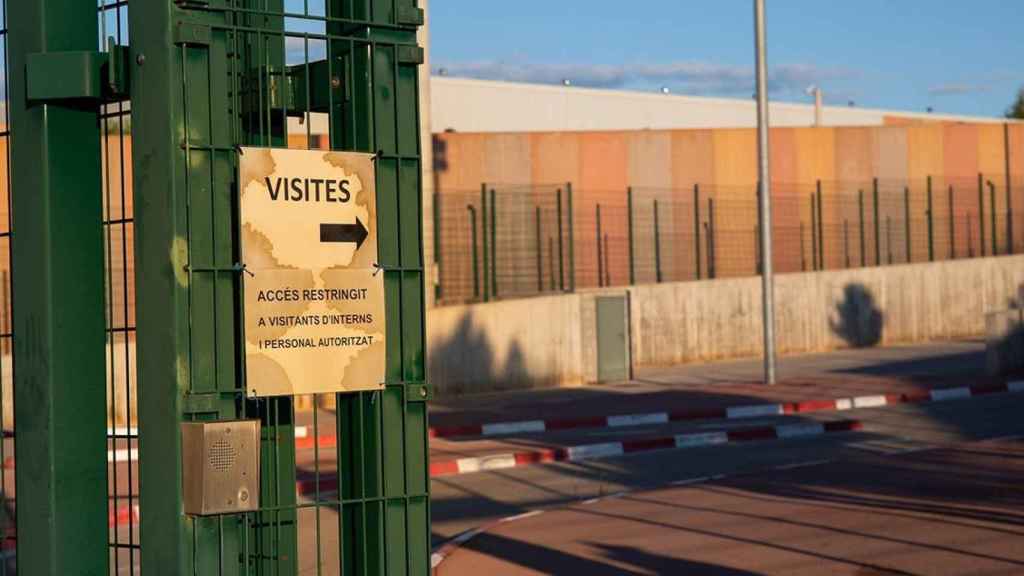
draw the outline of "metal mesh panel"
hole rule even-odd
[[[538,186],[484,186],[486,194],[441,190],[436,196],[435,225],[440,232],[436,250],[440,269],[438,302],[446,304],[529,296],[561,289],[561,283],[537,282],[539,268],[542,277],[558,280],[550,265],[558,254],[566,277],[575,275],[576,285],[583,288],[759,275],[761,270],[757,187],[693,185],[685,188],[575,189],[573,203],[562,202],[565,225],[562,236],[549,236],[547,249],[536,241],[536,210],[541,210],[542,228],[549,229],[550,191]],[[975,180],[936,177],[914,180],[819,181],[773,184],[773,220],[774,262],[777,273],[787,273],[921,262],[1024,252],[1024,186],[1014,189],[1008,200],[1004,174]],[[481,203],[486,206],[494,189],[498,199],[481,218]],[[492,286],[495,261],[498,275],[497,294]],[[563,250],[553,246],[561,237]],[[547,207],[538,197],[548,198]]]

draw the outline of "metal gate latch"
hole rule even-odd
[[[65,51],[28,54],[26,60],[27,99],[30,105],[34,103],[50,103],[63,100],[90,101],[99,103],[126,100],[128,96],[129,49],[116,44],[110,38],[107,52],[91,51]]]

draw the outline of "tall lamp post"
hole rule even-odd
[[[769,115],[767,93],[767,76],[765,26],[765,0],[755,0],[755,29],[758,141],[758,152],[759,196],[761,220],[760,226],[762,263],[762,297],[764,352],[764,379],[766,384],[774,384],[776,380],[776,367],[774,325],[774,291],[772,243],[771,181],[769,171]]]

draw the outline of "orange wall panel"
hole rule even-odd
[[[531,162],[532,174],[529,182],[536,184],[559,184],[578,181],[580,164],[579,159],[579,145],[580,135],[576,133],[536,133],[530,135],[531,143]]]

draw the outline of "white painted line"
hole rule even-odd
[[[498,523],[504,523],[511,522],[528,518],[536,516],[542,514],[545,510],[535,510],[511,516],[500,519]]]
[[[837,399],[835,403],[836,405],[836,410],[840,411],[851,410],[854,406],[854,398],[844,398],[842,399]]]
[[[664,424],[668,422],[669,418],[667,413],[652,413],[648,414],[640,414],[613,416],[607,417],[607,425],[610,427],[631,426],[653,424]]]
[[[610,443],[605,443],[585,445],[570,447],[567,449],[568,455],[568,460],[573,461],[606,457],[618,456],[624,453],[622,442],[612,442]]]
[[[435,570],[439,564],[445,559],[445,555],[438,553],[433,553],[431,556],[431,568]]]
[[[670,485],[677,486],[687,486],[706,482],[710,480],[710,476],[699,477],[686,479],[675,481],[670,483]]]
[[[451,542],[454,544],[462,544],[470,540],[478,535],[484,531],[484,528],[476,528],[465,531],[454,538]]]
[[[768,404],[764,405],[742,406],[731,407],[727,408],[727,418],[746,418],[779,415],[784,415],[784,410],[782,404]]]
[[[108,427],[107,430],[107,436],[138,436],[138,427],[116,427],[112,428]]]
[[[591,505],[601,501],[604,498],[600,497],[595,497],[597,498],[593,498],[585,500],[580,503],[583,505]]]
[[[1024,380],[1020,380],[1018,381],[1012,381],[1007,383],[1007,387],[1009,392],[1024,392]]]
[[[823,424],[819,423],[801,423],[797,424],[780,425],[776,427],[776,433],[779,438],[790,438],[810,436],[823,434],[825,430]]]
[[[930,394],[932,401],[944,401],[958,399],[971,398],[972,394],[968,387],[958,387],[960,388],[942,389],[937,389],[931,390]]]
[[[675,436],[676,448],[688,448],[724,444],[728,442],[728,433],[720,431],[717,432],[681,434]]]
[[[464,458],[457,460],[458,471],[460,474],[484,471],[510,468],[515,467],[516,463],[514,454],[499,454],[482,457],[468,458]]]
[[[133,448],[134,449],[120,449],[107,451],[107,459],[108,463],[124,463],[138,460],[138,450]]]
[[[546,427],[544,421],[540,420],[528,421],[485,424],[481,427],[483,436],[510,434],[540,432],[544,432]]]
[[[815,466],[827,464],[833,461],[829,459],[821,459],[817,460],[802,462],[780,465],[773,467],[774,470],[790,470]]]
[[[865,396],[853,398],[853,408],[860,408],[883,407],[887,405],[887,398],[883,395],[875,395],[871,396]]]
[[[309,434],[309,428],[306,426],[295,426],[295,438],[306,438]]]

